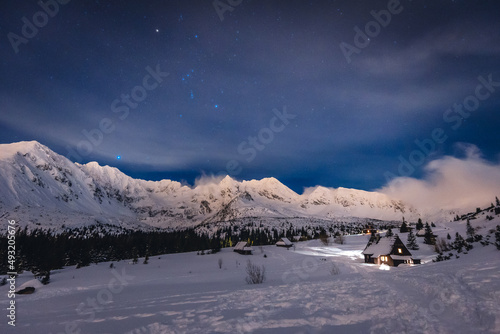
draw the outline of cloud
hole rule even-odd
[[[195,179],[194,186],[195,188],[199,186],[203,186],[213,184],[217,185],[218,184],[227,176],[225,175],[208,175],[204,173],[202,175]]]
[[[466,157],[462,159],[448,156],[432,161],[425,166],[426,176],[421,180],[408,177],[401,177],[393,179],[384,187],[380,191],[395,198],[399,198],[412,204],[424,212],[429,212],[437,209],[450,210],[454,209],[469,210],[478,207],[483,207],[494,201],[495,196],[500,196],[500,162],[492,163],[483,159],[478,148],[473,145],[461,144],[457,147]]]

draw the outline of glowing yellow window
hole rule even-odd
[[[400,248],[398,248],[398,253],[402,254],[400,253],[402,253],[402,249]]]

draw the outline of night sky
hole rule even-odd
[[[418,179],[426,176],[426,164],[447,156],[463,158],[472,146],[483,163],[497,165],[500,157],[500,3],[496,1],[269,1],[231,0],[211,1],[66,1],[44,0],[45,6],[31,1],[3,1],[0,6],[0,143],[36,140],[74,161],[82,163],[93,161],[117,167],[130,176],[154,180],[166,178],[193,184],[196,178],[205,175],[229,174],[237,180],[274,177],[301,194],[304,187],[319,185],[373,190],[384,186],[392,177],[407,176]]]

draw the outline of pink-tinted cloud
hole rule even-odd
[[[448,156],[432,161],[425,166],[426,175],[422,180],[408,177],[401,177],[393,179],[384,187],[380,191],[390,196],[401,199],[412,204],[423,212],[434,212],[439,209],[448,210],[458,209],[463,210],[469,210],[487,205],[495,200],[495,196],[500,196],[500,162],[491,163],[483,159],[479,150],[474,145],[460,145],[465,154],[464,159]]]

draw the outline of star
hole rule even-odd
[[[159,29],[156,29],[157,34],[159,31]]]
[[[121,158],[121,156],[119,155],[115,158],[118,160],[122,159]]]

